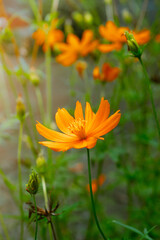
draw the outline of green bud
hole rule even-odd
[[[85,12],[84,15],[84,19],[85,23],[90,24],[92,24],[93,21],[93,17],[92,16],[89,12]]]
[[[37,171],[41,174],[44,174],[45,172],[46,166],[46,162],[44,156],[41,154],[40,154],[37,159],[36,162],[37,167]]]
[[[128,23],[132,22],[132,16],[130,12],[126,9],[123,9],[122,12],[122,16],[124,20]]]
[[[78,12],[73,12],[72,16],[75,22],[80,23],[84,22],[83,21],[83,17],[82,14],[81,14]]]
[[[38,86],[40,82],[40,79],[35,69],[33,67],[30,72],[30,80],[31,82],[34,86]]]
[[[20,121],[23,121],[24,120],[25,112],[25,106],[22,98],[21,95],[19,95],[16,102],[16,108],[17,116]]]
[[[26,191],[28,191],[31,195],[35,195],[37,192],[39,187],[39,183],[38,174],[34,171],[32,171],[31,175],[30,173],[28,184],[26,184]]]
[[[105,4],[111,5],[112,4],[112,0],[104,0]]]
[[[132,53],[134,57],[140,58],[142,54],[142,51],[140,47],[134,37],[133,34],[126,31],[124,34],[127,40],[128,48],[129,52],[130,50],[131,52]]]

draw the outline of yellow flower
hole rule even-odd
[[[85,148],[89,148],[87,149],[93,148],[96,144],[97,140],[99,139],[103,140],[102,136],[109,132],[117,126],[120,120],[121,115],[119,112],[120,110],[113,114],[112,116],[108,117],[110,112],[110,106],[107,100],[102,99],[99,108],[96,114],[92,111],[90,104],[86,101],[85,116],[84,118],[83,113],[81,102],[77,101],[75,110],[74,114],[75,118],[70,115],[67,110],[63,108],[58,110],[55,117],[56,121],[58,127],[63,133],[58,132],[47,128],[41,124],[37,123],[36,127],[39,134],[51,141],[45,141],[39,143],[55,151],[66,151],[69,149],[74,148],[78,149]]]

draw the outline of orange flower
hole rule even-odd
[[[94,195],[97,191],[99,187],[103,185],[106,179],[106,176],[103,174],[101,174],[98,179],[93,179],[92,182],[92,191]],[[87,184],[87,189],[89,193],[90,191],[89,184]]]
[[[110,82],[116,79],[118,76],[120,72],[120,69],[117,67],[111,67],[109,63],[104,63],[102,67],[102,73],[100,73],[99,68],[98,66],[95,67],[93,71],[93,75],[94,79],[98,79],[103,82]]]
[[[159,43],[160,43],[160,34],[157,34],[155,38],[155,41]]]
[[[78,73],[81,78],[82,80],[84,75],[84,71],[85,71],[87,67],[87,63],[84,61],[78,61],[76,64],[76,69]]]
[[[4,6],[3,1],[4,0],[0,0],[0,29],[2,29],[8,26],[9,27],[13,28],[24,27],[28,26],[28,23],[24,20],[14,14],[13,15],[8,13],[7,14]]]
[[[139,45],[142,45],[147,43],[147,41],[148,43],[151,37],[150,36],[150,31],[148,30],[144,30],[137,32],[133,31],[132,33],[133,33],[135,39]]]
[[[108,52],[115,50],[119,50],[123,47],[122,46],[126,41],[124,34],[125,31],[129,31],[130,32],[129,28],[125,27],[120,27],[118,28],[112,21],[108,21],[104,27],[102,24],[99,28],[100,35],[111,43],[107,44],[101,44],[97,47],[100,51],[105,53]],[[147,43],[150,39],[150,31],[148,30],[143,30],[138,32],[134,31],[132,32],[138,44],[141,45]]]
[[[115,50],[120,50],[122,48],[122,44],[126,42],[125,36],[123,35],[125,31],[126,31],[130,30],[126,27],[122,27],[118,28],[112,21],[108,21],[105,26],[101,25],[100,24],[99,31],[101,36],[110,42],[113,42],[109,44],[100,44],[98,47],[98,49],[102,52],[109,52]]]
[[[83,33],[81,40],[75,35],[74,34],[70,34],[67,36],[67,40],[66,43],[61,43],[57,45],[60,50],[62,53],[56,58],[57,62],[58,62],[65,66],[68,66],[74,63],[79,57],[83,57],[87,55],[91,52],[97,47],[98,43],[98,41],[97,40],[93,40],[93,32],[90,30],[85,30]]]
[[[55,151],[66,151],[69,149],[74,148],[78,149],[85,148],[89,148],[87,149],[93,148],[96,144],[97,140],[99,139],[103,140],[102,136],[109,132],[117,126],[120,120],[121,115],[119,112],[120,110],[113,114],[112,116],[108,117],[110,112],[110,106],[107,100],[102,99],[99,108],[96,114],[92,111],[90,104],[86,101],[85,115],[84,119],[81,102],[77,101],[75,110],[74,114],[75,118],[70,115],[67,110],[63,108],[58,110],[55,117],[56,121],[58,127],[63,133],[58,132],[47,128],[38,122],[36,126],[39,134],[51,141],[45,141],[39,143]]]
[[[43,50],[46,51],[49,47],[52,48],[56,45],[55,44],[62,41],[64,37],[63,32],[60,30],[56,29],[57,21],[59,20],[55,19],[54,19],[51,24],[51,26],[50,27],[47,23],[43,24],[42,28],[37,29],[32,35],[33,39],[35,39],[37,45],[41,46],[41,45],[43,46]]]

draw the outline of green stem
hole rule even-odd
[[[35,88],[37,98],[40,111],[42,119],[43,122],[44,120],[44,116],[45,116],[44,112],[44,108],[42,98],[41,92],[39,88],[40,87],[36,87],[36,90]]]
[[[46,91],[47,101],[47,107],[48,123],[52,122],[51,121],[52,107],[52,89],[51,74],[51,52],[49,47],[48,50],[46,52],[45,56],[46,72],[46,89],[47,93]]]
[[[42,181],[42,185],[43,191],[45,202],[45,206],[46,210],[49,210],[48,196],[47,195],[46,184],[44,176],[42,175],[41,177]],[[56,240],[56,234],[54,229],[54,225],[53,225],[51,217],[50,218],[49,224],[50,222],[49,229],[50,239],[52,239],[52,233],[55,240]]]
[[[36,140],[36,142],[38,142],[38,138],[37,133],[35,126],[35,120],[34,119],[32,107],[28,93],[28,90],[26,85],[23,85],[23,88],[25,96],[26,102],[28,107],[29,113],[31,119],[33,130]]]
[[[0,220],[1,226],[4,232],[5,236],[6,239],[9,240],[10,240],[7,227],[4,221],[3,216],[0,211]]]
[[[38,226],[38,220],[37,207],[36,202],[35,195],[32,195],[35,207],[36,219],[36,227],[35,236],[35,240],[37,240]]]
[[[20,125],[19,133],[18,148],[18,171],[19,187],[19,191],[20,205],[21,221],[21,225],[20,240],[24,239],[23,238],[24,226],[24,219],[23,204],[23,197],[22,182],[22,178],[21,163],[21,155],[22,141],[23,127],[23,123],[21,120]]]
[[[38,4],[34,1],[36,0],[29,0],[29,4],[30,4],[32,10],[36,20],[38,21],[36,22],[40,22],[41,18],[37,5]]]
[[[160,127],[158,118],[154,102],[152,90],[150,80],[148,76],[148,74],[141,58],[140,56],[139,60],[143,69],[144,74],[146,78],[147,82],[150,95],[152,106],[154,116],[158,131],[159,135],[160,138]]]
[[[43,194],[44,194],[45,206],[46,210],[50,209],[49,208],[48,199],[47,195],[46,184],[44,176],[42,174],[41,178],[42,182]]]
[[[92,189],[92,185],[91,174],[90,157],[90,153],[88,148],[87,150],[88,164],[88,173],[89,181],[90,193],[92,208],[93,212],[97,227],[101,235],[104,240],[108,240],[107,239],[104,234],[100,226],[96,213],[95,205],[94,200]]]

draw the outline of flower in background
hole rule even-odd
[[[55,44],[63,41],[64,35],[62,31],[58,29],[56,29],[57,23],[58,23],[58,19],[54,19],[53,21],[52,19],[51,25],[48,25],[48,23],[45,23],[38,29],[32,34],[32,38],[37,42],[35,43],[39,46],[42,46],[44,52],[45,51],[49,49],[47,48],[54,48]]]
[[[142,30],[138,32],[134,31],[131,31],[131,32],[134,36],[135,39],[139,45],[141,45],[145,44],[150,41],[151,36],[150,35],[150,31],[146,29],[144,30]]]
[[[57,56],[56,61],[60,63],[65,66],[68,66],[72,64],[80,57],[84,57],[94,50],[97,46],[98,45],[98,41],[97,40],[93,40],[93,32],[90,30],[85,30],[83,33],[82,38],[80,39],[75,35],[71,33],[67,37],[66,43],[61,43],[57,44],[57,46],[62,53]]]
[[[111,67],[109,63],[104,63],[102,67],[102,71],[100,74],[100,70],[98,66],[95,67],[93,71],[93,77],[95,80],[99,80],[103,82],[110,82],[116,79],[118,76],[120,72],[120,69],[117,67]]]
[[[155,38],[155,41],[159,43],[160,43],[160,34],[157,34]]]
[[[78,61],[76,64],[76,69],[81,79],[83,79],[84,73],[87,67],[87,63],[84,61]]]
[[[99,187],[103,185],[106,179],[106,176],[103,174],[101,174],[98,179],[93,179],[92,182],[92,191],[94,195],[97,191]],[[90,192],[89,184],[87,184],[87,191]]]
[[[102,99],[99,108],[96,114],[92,111],[90,104],[86,101],[85,116],[84,118],[83,113],[81,102],[77,101],[75,110],[74,114],[75,118],[70,115],[67,110],[63,108],[58,110],[55,117],[56,121],[58,127],[63,133],[58,132],[47,128],[41,124],[37,123],[36,127],[39,134],[51,141],[44,141],[39,143],[55,151],[66,151],[69,149],[74,148],[78,149],[85,148],[91,149],[95,146],[98,139],[105,139],[101,137],[109,132],[117,126],[120,120],[121,115],[118,111],[109,117],[110,109],[110,105],[107,100]]]
[[[124,34],[126,31],[131,32],[128,27],[117,27],[112,21],[108,21],[105,26],[101,25],[100,24],[99,31],[101,36],[105,39],[111,43],[105,44],[101,44],[97,47],[100,51],[105,53],[108,52],[115,50],[120,50],[122,47],[125,42],[126,44],[126,39],[124,35]],[[135,39],[139,45],[141,45],[147,43],[150,39],[150,31],[146,29],[138,32],[134,31],[132,31],[133,36],[134,34]]]
[[[0,30],[5,28],[6,27],[16,28],[29,26],[28,25],[28,22],[19,17],[14,14],[7,13],[4,6],[3,1],[4,0],[0,0]]]
[[[100,44],[98,47],[98,49],[102,52],[109,52],[115,50],[120,50],[122,47],[123,43],[127,42],[126,41],[125,37],[123,36],[124,32],[130,30],[126,27],[120,27],[118,28],[112,21],[108,21],[105,26],[101,25],[100,24],[99,31],[101,36],[108,41],[112,43],[104,44]]]

